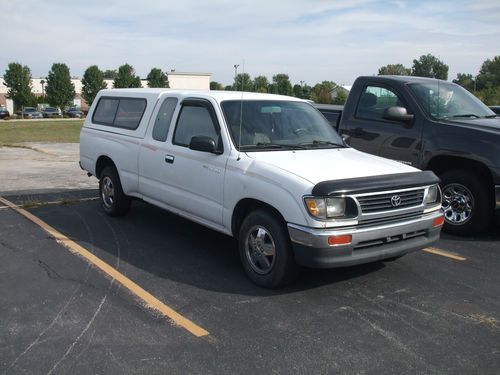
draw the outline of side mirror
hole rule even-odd
[[[405,107],[393,106],[391,107],[386,108],[383,114],[383,118],[388,120],[405,122],[409,122],[413,120],[414,116],[413,114],[408,114],[407,110]]]
[[[346,134],[342,134],[342,140],[343,140],[345,144],[350,145],[351,137],[350,135]]]
[[[218,153],[217,150],[216,142],[212,138],[205,136],[194,136],[193,138],[192,136],[189,146],[189,148],[193,150],[212,153]]]

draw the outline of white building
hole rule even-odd
[[[190,89],[209,90],[211,74],[207,73],[177,72],[171,72],[167,73],[170,88],[177,89]],[[89,107],[81,95],[82,89],[82,83],[80,78],[72,78],[72,82],[75,87],[75,92],[74,105],[80,107],[85,110]],[[14,111],[12,100],[6,98],[7,90],[8,90],[4,83],[3,77],[0,77],[0,106],[5,106],[12,114]],[[46,78],[41,77],[32,79],[32,92],[37,96],[45,95]],[[107,88],[113,88],[113,79],[104,79],[105,83],[107,84]],[[143,88],[149,87],[147,85],[147,80],[143,79],[141,81]]]

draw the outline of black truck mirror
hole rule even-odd
[[[217,153],[217,150],[216,143],[212,138],[205,136],[195,136],[191,138],[191,140],[189,146],[190,149],[205,152],[213,153]]]
[[[386,108],[383,114],[383,118],[388,120],[405,122],[409,122],[414,119],[414,115],[412,114],[408,114],[407,109],[404,107],[397,106],[394,106]]]

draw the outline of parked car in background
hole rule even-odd
[[[491,106],[489,107],[494,113],[495,111],[495,113],[500,115],[500,105],[496,105],[498,106]]]
[[[44,107],[42,114],[44,118],[58,118],[62,117],[62,113],[61,112],[58,108],[52,107],[46,107],[45,109]]]
[[[443,208],[446,222],[443,230],[455,234],[476,234],[486,229],[494,220],[494,213],[500,220],[500,118],[489,108],[465,89],[453,83],[429,78],[397,76],[358,77],[355,82],[343,109],[333,105],[316,105],[337,131],[348,140],[351,147],[369,153],[394,160],[425,170],[431,170],[440,177],[443,196]]]
[[[0,119],[8,119],[10,116],[10,114],[8,110],[4,107],[0,107]]]
[[[25,107],[24,110],[20,110],[15,113],[20,117],[23,117],[27,119],[32,119],[36,118],[39,119],[43,118],[42,114],[33,107]]]
[[[80,109],[75,107],[71,107],[66,111],[66,115],[71,118],[80,118],[84,117],[84,114]]]

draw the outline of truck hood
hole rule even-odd
[[[500,117],[493,118],[464,118],[449,120],[445,122],[458,125],[477,130],[490,131],[488,132],[500,133]]]
[[[303,178],[314,184],[324,181],[379,175],[383,175],[418,171],[419,170],[398,162],[364,153],[351,148],[339,148],[337,149],[307,150],[251,152],[246,154],[256,161],[262,162],[293,174]]]

